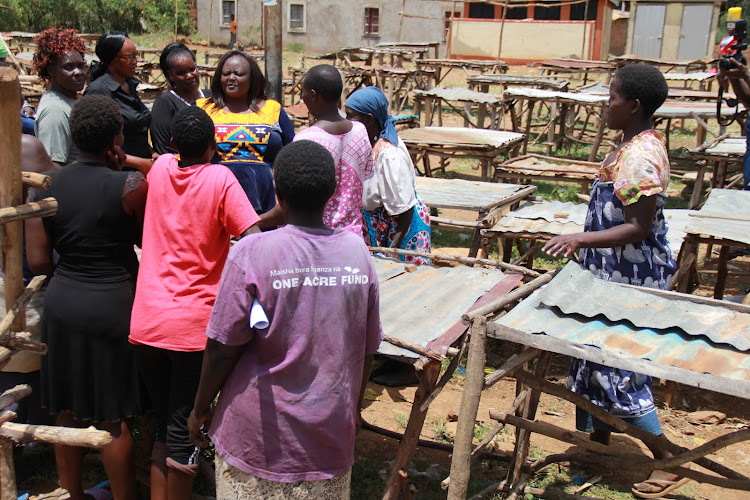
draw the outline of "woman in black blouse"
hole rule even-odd
[[[195,105],[197,99],[211,96],[210,90],[200,88],[200,77],[193,53],[183,44],[179,42],[172,42],[163,49],[160,56],[160,66],[169,86],[169,90],[157,97],[152,108],[151,137],[153,147],[158,154],[174,153],[170,147],[171,135],[171,122],[176,113],[186,107]]]
[[[83,95],[100,94],[110,97],[116,101],[123,117],[125,142],[122,148],[127,156],[125,166],[147,174],[156,155],[151,149],[148,142],[148,133],[151,120],[151,114],[137,94],[138,81],[134,78],[137,66],[136,45],[128,38],[126,33],[118,31],[109,31],[101,36],[97,43],[95,51],[99,61],[91,65],[90,82]]]

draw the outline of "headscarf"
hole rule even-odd
[[[394,145],[398,146],[398,136],[395,127],[395,121],[393,117],[388,114],[389,103],[385,95],[382,90],[376,87],[366,87],[352,93],[344,104],[351,109],[363,114],[369,114],[375,117],[379,122],[381,129],[380,135],[386,140]]]
[[[109,65],[115,58],[123,46],[126,39],[128,38],[126,33],[119,31],[110,31],[103,34],[99,39],[96,45],[95,52],[99,60],[92,62],[90,72],[90,81],[92,82],[105,74]]]

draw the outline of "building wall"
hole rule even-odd
[[[403,9],[403,0],[295,0],[291,2],[304,4],[306,26],[304,32],[291,32],[288,26],[289,0],[279,0],[283,10],[283,43],[286,48],[291,44],[301,44],[305,53],[323,53],[337,50],[343,47],[373,46],[381,42],[420,42],[443,41],[445,13],[451,10],[451,3],[426,2],[419,0],[406,0],[404,13],[431,19],[403,17],[398,14]],[[215,43],[229,43],[229,27],[221,25],[221,0],[198,0],[198,32]],[[262,0],[240,0],[237,15],[239,43],[248,44],[252,39],[261,43],[262,9]],[[378,36],[364,35],[364,7],[380,8],[380,32]],[[401,35],[399,40],[399,26],[401,22]]]
[[[584,60],[593,58],[594,49],[591,39],[594,32],[595,21],[565,21],[506,20],[502,33],[501,60],[541,60],[556,57],[580,57],[584,47]],[[502,23],[497,21],[460,19],[453,23],[450,49],[452,58],[497,58]]]
[[[620,18],[612,22],[609,54],[616,56],[620,56],[626,54],[626,48],[628,25],[629,18]]]

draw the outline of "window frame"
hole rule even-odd
[[[302,0],[295,0],[288,3],[287,14],[287,31],[291,33],[306,33],[306,17],[307,11],[306,6],[306,2]],[[292,6],[302,6],[302,27],[292,27]]]
[[[229,28],[231,21],[231,14],[235,14],[235,20],[237,16],[237,0],[222,0],[221,5],[221,22],[220,26],[222,27]],[[229,13],[228,21],[225,22],[224,5],[229,3],[233,4],[233,8]]]
[[[366,4],[363,11],[363,36],[370,37],[381,37],[381,18],[382,10],[380,5],[376,5]],[[368,32],[368,11],[372,10],[377,11],[377,32],[371,32],[373,31]]]

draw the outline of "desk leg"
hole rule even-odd
[[[416,392],[407,426],[400,444],[394,465],[386,484],[383,500],[396,500],[399,496],[402,479],[402,473],[408,473],[408,465],[415,451],[427,414],[428,408],[424,411],[420,410],[422,403],[432,392],[436,386],[441,367],[441,362],[429,360],[419,374],[420,382]]]
[[[699,166],[699,169],[697,173],[696,180],[689,204],[689,209],[694,209],[698,206],[703,186],[704,178],[707,167],[707,162],[703,162],[703,164]]]
[[[450,479],[448,494],[448,500],[462,500],[466,499],[470,474],[472,443],[476,418],[479,407],[484,381],[485,355],[485,348],[487,335],[486,318],[481,316],[474,319],[471,326],[465,379],[454,445],[453,457],[451,462]]]
[[[605,117],[606,113],[606,106],[601,109],[601,110],[598,122],[597,132],[592,147],[588,160],[590,162],[595,162],[597,158],[598,152],[603,136],[606,123]]]
[[[559,111],[559,106],[557,102],[550,103],[550,121],[552,122],[548,128],[547,135],[547,140],[546,155],[550,156],[552,152],[552,146],[555,141],[555,132],[556,128],[554,122],[559,119],[560,114]]]
[[[533,110],[535,104],[534,100],[528,99],[528,107],[526,121],[523,144],[523,149],[522,154],[526,155],[527,151],[527,146],[528,146],[530,130],[532,122]]]
[[[723,244],[720,251],[719,261],[717,267],[718,272],[717,279],[714,291],[714,298],[719,300],[723,299],[727,276],[728,272],[727,265],[730,247]]]

